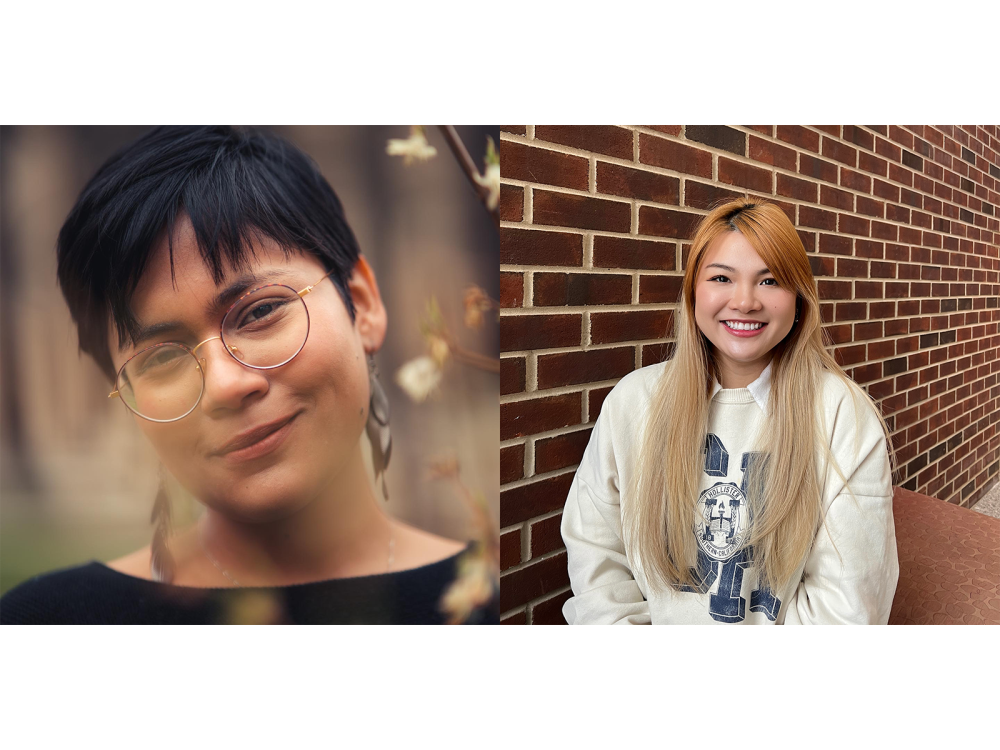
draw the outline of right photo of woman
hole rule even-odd
[[[501,128],[501,286],[501,623],[512,624],[1000,624],[1000,573],[991,562],[1000,551],[1000,335],[1000,152],[997,126],[534,126]]]

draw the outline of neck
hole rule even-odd
[[[759,378],[769,362],[769,358],[762,361],[743,363],[721,360],[719,364],[720,383],[724,389],[733,389],[744,388]]]
[[[301,509],[291,515],[273,521],[252,523],[228,517],[209,508],[195,530],[204,548],[226,571],[243,585],[274,586],[331,578],[382,573],[386,571],[392,530],[390,519],[382,512],[373,494],[358,445],[342,473]]]

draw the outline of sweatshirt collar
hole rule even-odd
[[[746,387],[762,412],[767,413],[767,406],[769,397],[771,382],[771,364],[770,361],[758,378]],[[713,388],[709,400],[711,401],[719,391],[723,390],[721,385],[717,380],[713,378]]]

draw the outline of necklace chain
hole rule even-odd
[[[202,550],[206,557],[220,573],[226,577],[233,585],[237,587],[241,585],[237,579],[226,570],[208,550],[204,543],[204,541],[199,534],[199,542]],[[394,535],[390,534],[388,546],[387,565],[386,572],[390,572],[394,563],[394,548],[395,542]]]

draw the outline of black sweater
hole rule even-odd
[[[0,598],[0,624],[221,624],[246,623],[329,624],[441,624],[446,620],[439,607],[441,597],[456,577],[459,555],[415,569],[378,575],[330,580],[272,588],[199,588],[175,586],[147,580],[120,573],[97,561],[38,576],[21,584]],[[496,596],[490,604],[473,612],[468,624],[494,624],[499,621]]]

